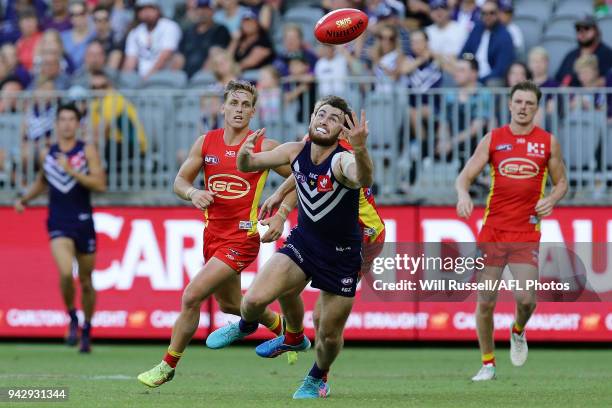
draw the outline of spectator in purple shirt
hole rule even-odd
[[[68,0],[51,0],[51,16],[43,19],[41,23],[41,26],[44,32],[48,29],[54,29],[61,32],[62,31],[70,30],[72,27],[68,6]]]

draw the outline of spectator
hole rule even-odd
[[[138,0],[136,4],[138,21],[141,23],[128,34],[126,42],[126,56],[123,67],[124,71],[133,71],[137,69],[139,75],[145,79],[154,73],[165,68],[171,59],[178,46],[181,36],[181,32],[177,23],[161,16],[161,13],[158,0]]]
[[[431,16],[434,23],[426,28],[426,32],[429,39],[429,48],[437,60],[441,63],[442,67],[452,70],[452,63],[461,50],[467,37],[467,31],[456,22],[450,19],[450,12],[447,0],[430,0]]]
[[[304,55],[296,54],[289,62],[289,74],[286,78],[288,81],[289,89],[283,93],[285,103],[289,112],[295,112],[295,117],[299,123],[308,123],[308,119],[316,100],[314,81],[314,76],[310,73],[308,61]]]
[[[283,49],[274,64],[283,77],[289,74],[288,64],[293,55],[301,54],[307,59],[311,72],[313,70],[317,60],[316,54],[309,49],[308,45],[304,42],[302,29],[299,25],[290,23],[285,25],[283,31]]]
[[[479,77],[480,81],[490,86],[497,86],[502,84],[504,76],[508,68],[515,58],[514,49],[511,37],[505,26],[499,22],[497,2],[491,0],[487,0],[483,6],[481,12],[482,22],[477,24],[469,35],[461,54],[467,53],[474,54],[480,68]]]
[[[501,23],[505,25],[512,38],[512,41],[517,55],[524,55],[525,51],[525,46],[523,33],[518,25],[512,21],[514,8],[513,5],[512,0],[499,0],[499,18]]]
[[[18,60],[28,71],[32,70],[35,51],[37,45],[40,40],[42,35],[38,30],[38,19],[34,10],[32,9],[28,9],[19,16],[19,27],[21,32],[21,36],[16,44],[16,48]]]
[[[65,74],[69,76],[73,74],[75,70],[74,64],[70,56],[65,52],[59,31],[53,29],[49,29],[43,33],[43,35],[37,47],[34,60],[34,74],[38,73],[41,68],[42,54],[45,52],[54,53],[60,56],[61,66],[61,71]]]
[[[21,34],[19,28],[19,16],[27,10],[34,10],[39,22],[44,17],[47,9],[47,5],[45,0],[33,0],[29,1],[25,0],[19,1],[0,1],[0,15],[3,17],[0,20],[0,45],[8,43],[13,44],[17,42]],[[2,4],[6,6],[3,14],[2,12]]]
[[[53,51],[43,51],[41,55],[40,66],[35,77],[35,82],[40,83],[44,83],[48,81],[53,82],[53,90],[67,90],[70,86],[70,77],[66,72],[62,70],[61,60],[61,56],[57,53]]]
[[[595,19],[591,16],[586,16],[575,22],[576,36],[578,47],[567,54],[564,58],[555,76],[555,80],[563,86],[579,86],[579,81],[574,68],[575,61],[581,56],[593,54],[598,57],[599,69],[600,73],[608,72],[612,66],[612,50],[606,44],[602,42],[600,30]]]
[[[394,88],[400,74],[399,69],[402,63],[404,56],[401,49],[398,30],[395,26],[389,25],[383,25],[378,28],[375,42],[370,51],[371,70],[376,78],[376,90],[391,92]]]
[[[51,0],[51,17],[47,17],[43,20],[41,25],[44,31],[51,29],[56,30],[60,32],[72,29],[72,25],[68,7],[69,1],[67,0]]]
[[[231,34],[233,38],[237,38],[240,34],[240,29],[242,17],[248,9],[239,5],[239,0],[218,0],[218,6],[221,8],[215,12],[213,16],[215,23],[225,26]]]
[[[560,85],[556,80],[548,76],[549,56],[547,50],[542,47],[533,47],[529,53],[528,58],[528,66],[533,76],[533,82],[541,88],[552,87],[556,87]]]
[[[19,94],[24,88],[19,79],[14,76],[9,76],[0,83],[0,114],[23,112],[23,100],[18,97]]]
[[[605,86],[605,80],[600,74],[597,56],[592,54],[588,54],[580,57],[574,62],[574,71],[578,78],[580,87],[587,88],[596,88]],[[605,95],[601,93],[587,94],[589,93],[581,93],[573,96],[570,105],[573,111],[581,110],[584,111],[590,111],[594,109],[598,110],[602,109],[605,102]]]
[[[432,24],[431,14],[431,10],[427,0],[407,0],[407,8],[405,13],[405,17],[406,27],[411,31],[421,29],[427,26]]]
[[[483,133],[487,123],[486,119],[491,117],[492,97],[488,91],[479,87],[478,76],[479,69],[477,60],[471,55],[466,55],[457,61],[455,68],[454,80],[459,88],[456,93],[450,93],[445,96],[444,103],[447,117],[441,122],[438,132],[439,138],[436,149],[437,154],[448,160],[453,157],[455,152],[459,152],[459,159],[462,167],[465,162],[473,152],[477,144],[478,137]],[[450,134],[456,129],[458,133]]]
[[[411,43],[412,55],[408,56],[401,61],[399,68],[399,72],[402,76],[402,81],[406,83],[410,91],[409,105],[413,108],[409,110],[412,124],[415,125],[415,130],[420,139],[425,134],[422,130],[422,125],[416,126],[419,121],[424,121],[432,115],[438,104],[438,98],[433,95],[425,95],[433,88],[441,87],[442,81],[442,73],[439,65],[433,57],[433,54],[429,48],[427,34],[421,30],[416,30],[411,35]],[[417,97],[422,101],[419,105]]]
[[[505,76],[505,86],[510,88],[519,83],[528,80],[532,79],[531,73],[528,68],[524,63],[516,61],[511,64]]]
[[[394,0],[376,0],[368,3],[368,14],[373,16],[376,24],[368,24],[368,29],[365,34],[357,38],[355,44],[354,55],[365,61],[369,60],[369,50],[374,44],[378,33],[383,25],[395,27],[398,31],[400,44],[403,55],[408,55],[410,52],[410,34],[403,25],[403,17],[405,13],[405,8],[401,2]]]
[[[257,112],[260,119],[264,123],[276,122],[280,120],[281,104],[281,99],[280,74],[276,68],[270,64],[260,69],[259,74],[259,78],[257,82],[258,97]]]
[[[254,12],[261,27],[268,33],[273,32],[271,27],[277,27],[280,23],[280,7],[283,0],[243,0],[242,4],[249,9]]]
[[[314,73],[318,87],[318,93],[319,97],[327,95],[332,95],[344,96],[347,86],[347,81],[349,74],[349,67],[348,62],[342,51],[343,47],[323,44],[319,48],[319,58],[315,64]]]
[[[92,41],[97,41],[102,45],[105,56],[108,62],[108,67],[114,70],[118,70],[120,66],[123,55],[123,50],[125,46],[124,42],[120,38],[114,31],[110,23],[110,13],[108,8],[97,5],[92,14],[95,29],[95,33]]]
[[[230,34],[225,26],[216,24],[213,20],[213,11],[210,0],[197,0],[195,7],[193,11],[193,16],[195,24],[183,32],[179,48],[180,53],[177,54],[173,63],[174,69],[183,69],[190,76],[202,69],[208,58],[209,50],[213,47],[227,48],[231,40]]]
[[[531,49],[531,50],[528,56],[528,66],[533,78],[533,82],[541,88],[556,88],[559,84],[552,78],[548,77],[549,56],[545,48],[537,46]],[[535,122],[541,126],[548,128],[549,123],[553,114],[557,113],[558,100],[552,95],[545,95],[544,99],[545,103],[545,109],[540,109],[536,115]]]
[[[98,0],[97,6],[110,10],[110,23],[111,29],[115,36],[114,40],[117,42],[123,42],[127,34],[128,28],[131,24],[133,20],[133,12],[126,4],[126,0]]]
[[[459,3],[455,7],[452,14],[452,19],[458,22],[462,26],[466,33],[470,33],[476,24],[480,21],[481,17],[480,13],[481,11],[477,4],[475,0],[459,0]]]
[[[240,31],[237,41],[233,41],[232,48],[236,62],[238,63],[242,71],[256,69],[273,62],[275,57],[273,46],[268,37],[267,33],[260,27],[255,14],[252,11],[248,10],[243,14]]]
[[[24,119],[23,130],[23,142],[21,148],[21,160],[25,171],[32,163],[35,167],[37,163],[32,158],[38,157],[38,152],[42,149],[50,145],[50,140],[54,130],[57,101],[53,96],[53,92],[55,88],[52,80],[43,77],[37,82],[32,101],[27,109]],[[29,166],[30,160],[32,161]]]
[[[75,70],[77,70],[83,65],[85,53],[87,45],[94,37],[94,32],[89,26],[87,10],[84,3],[71,3],[69,10],[71,21],[73,28],[69,30],[64,31],[60,34],[65,51],[70,55],[75,66]]]
[[[114,78],[117,73],[118,72],[107,65],[107,60],[102,43],[97,40],[93,40],[88,46],[85,55],[85,61],[83,66],[73,75],[71,83],[73,85],[77,85],[86,88],[90,88],[91,76],[94,72],[103,71],[110,78]]]
[[[94,143],[98,146],[100,137],[105,139],[104,157],[107,165],[107,171],[113,168],[114,163],[116,171],[121,171],[124,161],[128,161],[139,155],[144,157],[147,147],[147,140],[144,129],[134,105],[112,87],[112,83],[103,71],[97,71],[91,74],[91,89],[99,93],[92,102],[90,109]],[[122,143],[128,144],[126,149],[123,148]],[[122,156],[127,150],[127,157]],[[115,149],[111,146],[117,144]]]
[[[31,80],[31,76],[27,69],[18,61],[17,52],[15,46],[11,44],[4,44],[0,49],[0,56],[3,60],[6,65],[7,75],[12,75],[18,78],[21,83],[22,87],[26,88],[29,84]]]
[[[216,94],[212,96],[206,96],[201,99],[202,125],[204,129],[211,129],[219,127],[224,122],[219,114],[222,104],[223,91],[226,85],[232,80],[238,79],[240,75],[240,68],[228,51],[219,47],[212,47],[209,52],[209,57],[206,65],[213,73],[217,81],[216,83],[206,88],[205,91]]]

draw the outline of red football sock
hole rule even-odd
[[[524,327],[521,327],[515,322],[512,327],[512,332],[516,334],[520,335],[523,333],[524,329]]]
[[[267,326],[267,328],[277,336],[278,336],[283,333],[282,332],[283,325],[282,324],[281,316],[280,315],[276,313],[276,317],[274,322],[271,326]]]
[[[163,359],[170,367],[175,368],[180,359],[183,353],[179,353],[168,349]]]
[[[491,364],[495,366],[495,360],[494,353],[487,353],[482,355],[482,364],[485,365]]]
[[[294,330],[288,326],[287,326],[285,334],[285,338],[284,343],[288,345],[293,345],[295,346],[301,344],[303,340],[304,336],[303,331],[303,327],[298,330]]]

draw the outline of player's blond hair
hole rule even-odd
[[[258,97],[258,93],[256,87],[247,81],[241,80],[231,80],[226,86],[224,90],[224,102],[226,101],[229,94],[236,91],[244,91],[250,93],[252,96],[252,103],[255,107]]]

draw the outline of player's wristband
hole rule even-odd
[[[192,199],[192,196],[195,191],[197,191],[197,189],[193,187],[190,187],[186,193],[187,198],[190,200]]]

